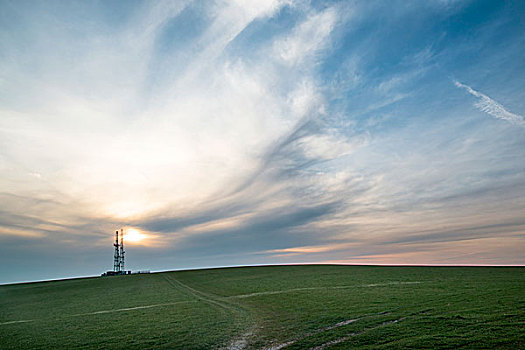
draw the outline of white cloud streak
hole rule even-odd
[[[459,88],[463,88],[472,95],[480,99],[473,105],[477,108],[482,111],[491,115],[496,118],[500,119],[505,120],[513,124],[518,126],[525,127],[525,120],[523,116],[509,112],[499,103],[482,93],[473,89],[469,86],[461,83],[458,81],[454,81],[454,84]]]
[[[329,43],[328,38],[333,29],[338,17],[335,7],[330,7],[322,12],[311,15],[308,19],[295,28],[293,34],[279,41],[275,41],[275,49],[277,56],[281,58],[284,63],[288,65],[296,65],[301,63],[305,59],[326,47]]]

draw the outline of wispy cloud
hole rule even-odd
[[[322,12],[313,14],[296,28],[294,30],[292,34],[281,40],[275,41],[275,50],[277,54],[286,64],[293,65],[301,63],[306,58],[313,55],[324,47],[325,49],[329,42],[327,39],[332,31],[338,16],[335,7],[329,7]]]
[[[523,72],[509,65],[493,65],[494,60],[521,58],[521,44],[509,44],[481,58],[477,69],[457,65],[470,47],[489,47],[487,35],[506,28],[496,26],[468,38],[444,19],[471,9],[460,4],[401,0],[388,4],[376,2],[244,1],[196,2],[77,2],[31,6],[22,2],[2,2],[0,36],[0,264],[17,277],[20,257],[30,250],[31,264],[45,268],[66,260],[74,273],[91,274],[103,270],[111,259],[111,232],[122,225],[132,226],[151,238],[148,245],[130,247],[130,262],[141,268],[161,269],[242,264],[342,260],[395,255],[398,262],[414,253],[422,263],[426,252],[433,252],[433,261],[466,261],[476,256],[474,249],[492,250],[483,244],[491,237],[517,240],[525,201],[524,132],[505,125],[496,134],[484,123],[472,123],[471,109],[466,113],[444,71],[506,76],[505,87],[518,86]],[[522,127],[524,119],[469,86],[455,82],[477,99],[476,108]],[[504,262],[524,260],[506,246],[490,255]],[[478,243],[456,249],[457,260],[439,248],[470,239]],[[504,98],[521,109],[523,99],[518,88]],[[467,16],[473,30],[485,25]],[[65,270],[54,269],[56,278]]]
[[[454,84],[459,88],[463,88],[472,95],[480,99],[474,105],[480,110],[489,114],[496,118],[500,119],[505,120],[515,125],[525,127],[525,120],[523,116],[512,113],[506,110],[501,104],[482,93],[473,89],[469,86],[461,83],[458,81],[454,81]]]

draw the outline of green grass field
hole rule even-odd
[[[317,266],[277,266],[199,270],[99,278],[90,278],[0,286],[0,349],[31,348],[150,348],[201,349],[220,348],[229,349],[306,349],[455,348],[514,349],[525,348],[525,268],[464,267],[390,267],[321,265]]]

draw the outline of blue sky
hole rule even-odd
[[[112,268],[112,232],[121,227],[136,231],[134,243],[129,236],[127,268],[161,270],[219,266],[290,263],[425,264],[525,264],[525,118],[525,3],[517,1],[298,1],[151,1],[45,1],[1,1],[0,19],[0,283],[97,274]]]

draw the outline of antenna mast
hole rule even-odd
[[[124,229],[121,229],[121,233],[120,250],[120,272],[121,272],[125,271],[124,260],[124,253],[125,255],[124,246]]]
[[[117,230],[115,233],[115,241],[114,245],[115,249],[114,256],[114,272],[118,272],[122,270],[120,270],[120,252],[121,251],[123,250],[120,247],[118,236],[119,236],[119,232]],[[120,250],[119,252],[119,247],[120,249]]]
[[[127,275],[131,274],[131,271],[125,271],[125,261],[124,256],[125,258],[124,241],[124,227],[119,230],[115,230],[115,240],[113,246],[115,247],[114,252],[114,258],[113,271],[107,271],[100,276],[110,276],[123,275]],[[138,272],[141,273],[149,273],[149,269],[148,272]],[[119,239],[119,233],[120,235],[120,242]]]

